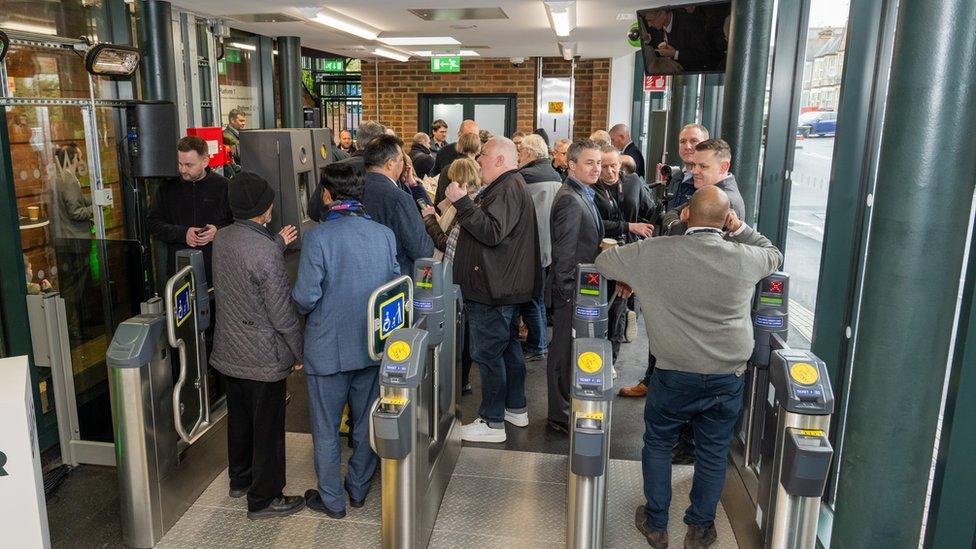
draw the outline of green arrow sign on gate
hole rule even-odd
[[[459,56],[447,56],[431,57],[431,73],[459,73],[461,69],[461,57]]]

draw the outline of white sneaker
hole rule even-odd
[[[505,421],[517,427],[527,427],[529,423],[528,416],[527,412],[518,413],[512,412],[506,409],[505,414]]]
[[[618,371],[616,367],[612,367],[612,379],[615,380],[617,379],[618,375]]]
[[[625,338],[627,342],[634,342],[637,338],[637,324],[638,316],[636,311],[627,311],[627,324],[625,334]]]
[[[506,441],[506,433],[504,428],[491,428],[481,417],[466,425],[462,425],[460,434],[463,441],[476,442],[502,443]]]

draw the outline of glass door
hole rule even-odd
[[[418,130],[429,133],[433,121],[439,119],[448,123],[448,136],[454,136],[462,121],[466,119],[475,120],[481,130],[487,130],[497,136],[510,137],[516,130],[517,108],[516,95],[512,94],[462,95],[420,94],[418,108]]]

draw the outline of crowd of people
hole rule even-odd
[[[639,302],[649,340],[648,374],[636,385],[620,389],[623,397],[647,397],[643,458],[646,504],[637,508],[636,525],[653,547],[666,547],[672,451],[693,452],[696,465],[685,547],[706,547],[715,540],[714,513],[724,481],[725,459],[741,404],[742,376],[752,345],[749,305],[755,283],[777,269],[783,257],[769,241],[742,222],[746,210],[730,171],[730,146],[697,124],[684,127],[679,135],[683,167],[655,189],[643,180],[645,162],[623,123],[576,141],[560,139],[551,144],[545,130],[484,138],[475,120],[461,122],[454,143],[446,143],[447,123],[437,120],[430,135],[418,132],[408,144],[378,122],[362,122],[355,135],[340,131],[338,144],[350,157],[326,167],[309,204],[309,216],[319,224],[303,236],[297,279],[291,284],[284,265],[284,248],[298,236],[293,226],[274,234],[267,228],[276,196],[270,185],[255,173],[239,172],[232,183],[206,169],[206,143],[192,136],[179,141],[180,178],[162,184],[149,211],[149,228],[164,244],[201,249],[214,284],[216,317],[211,364],[227,378],[230,496],[247,498],[249,518],[288,515],[306,506],[335,518],[364,503],[378,461],[368,444],[368,408],[378,395],[378,364],[367,355],[366,303],[372,290],[399,274],[413,274],[414,261],[431,256],[453,262],[453,277],[464,297],[466,323],[462,375],[463,393],[471,393],[470,368],[478,368],[481,394],[477,415],[460,428],[464,441],[498,443],[506,441],[506,423],[517,429],[530,425],[525,392],[526,361],[547,359],[548,403],[546,425],[557,434],[569,432],[574,275],[578,263],[593,263],[613,284],[608,337],[616,357],[621,343],[634,338]],[[307,375],[317,486],[302,496],[283,496],[285,377],[301,368]],[[343,479],[340,466],[339,425],[347,405],[352,451]]]

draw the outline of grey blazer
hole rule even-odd
[[[566,301],[571,299],[575,281],[575,270],[578,263],[593,263],[599,252],[599,245],[602,238],[602,229],[597,225],[581,192],[567,180],[556,194],[550,216],[550,227],[552,243],[552,261],[547,288],[551,289],[551,295],[554,305],[558,299]]]
[[[547,267],[552,263],[550,216],[555,197],[563,184],[558,181],[546,181],[526,184],[532,198],[536,214],[537,226],[539,238],[541,263],[543,268]]]

